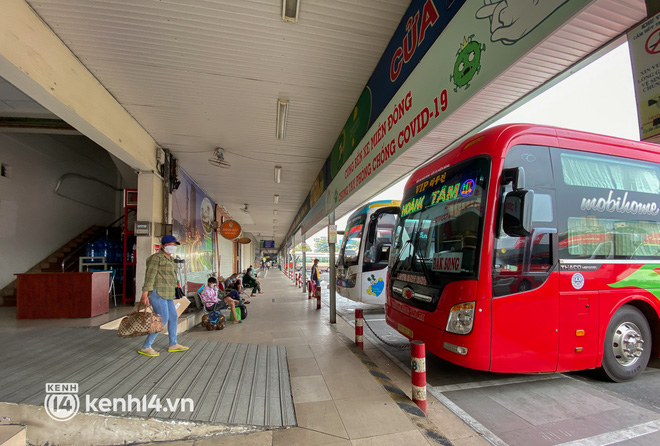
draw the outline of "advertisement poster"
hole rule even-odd
[[[464,4],[466,0],[457,0],[450,2],[439,0],[413,0],[392,38],[345,124],[332,150],[330,158],[330,179],[338,175],[343,165],[353,152],[359,142],[383,110],[436,40]]]
[[[628,32],[629,47],[633,69],[634,84],[639,121],[641,140],[653,140],[657,141],[660,134],[660,13]]]
[[[213,214],[214,204],[209,198],[181,168],[179,177],[180,185],[172,195],[173,234],[181,243],[175,255],[185,260],[187,281],[201,283],[205,283],[209,272],[213,271],[213,244],[212,240],[213,228]],[[184,276],[178,279],[183,280]]]
[[[554,31],[588,4],[588,0],[546,0],[542,2],[466,2],[445,27],[442,33],[408,77],[365,135],[356,145],[354,151],[348,156],[327,189],[326,212],[329,213],[388,165],[504,72]],[[503,21],[505,16],[516,20]]]

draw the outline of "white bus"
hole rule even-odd
[[[354,212],[348,220],[336,264],[337,272],[336,280],[338,293],[342,296],[355,301],[373,304],[384,305],[386,299],[385,284],[390,250],[400,208],[400,200],[387,200],[368,203]]]

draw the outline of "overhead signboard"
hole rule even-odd
[[[274,240],[261,240],[261,247],[264,249],[273,249],[275,248],[275,244]]]
[[[403,153],[531,50],[550,34],[590,3],[589,0],[545,0],[541,2],[497,2],[485,4],[481,2],[466,2],[456,14],[386,107],[356,146],[328,187],[326,201],[326,213],[330,212],[338,206]]]
[[[628,34],[629,49],[633,68],[634,82],[641,140],[658,140],[660,133],[660,14],[654,16],[631,30]]]
[[[221,225],[220,230],[221,235],[226,239],[233,240],[241,234],[242,229],[239,223],[233,220],[227,220]]]
[[[396,93],[463,5],[466,0],[456,0],[449,2],[445,0],[413,0],[398,26],[346,122],[331,152],[329,167],[330,180],[334,178],[377,118],[382,112]]]

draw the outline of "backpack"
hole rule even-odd
[[[247,318],[247,314],[248,314],[246,305],[243,304],[236,308],[240,309],[241,313],[241,320],[243,320]]]
[[[207,323],[206,326],[207,330],[211,330],[216,329],[220,330],[224,329],[225,323],[225,317],[219,312],[215,311],[211,311],[208,315]]]

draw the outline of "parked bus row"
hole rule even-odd
[[[402,202],[391,201],[369,203],[351,214],[337,258],[337,290],[340,295],[359,302],[385,305],[387,323],[409,339],[425,341],[427,349],[441,358],[465,367],[496,372],[549,372],[599,368],[605,377],[617,382],[636,378],[645,368],[651,355],[660,356],[660,208],[660,151],[656,145],[543,126],[507,125],[494,127],[464,141],[432,163],[414,172],[406,186]]]
[[[657,145],[543,126],[507,125],[489,129],[467,140],[412,175],[406,186],[389,261],[386,312],[387,323],[409,338],[424,341],[428,350],[441,358],[466,367],[495,372],[549,372],[599,368],[607,379],[624,382],[640,375],[652,355],[660,355],[660,194],[660,151]]]

